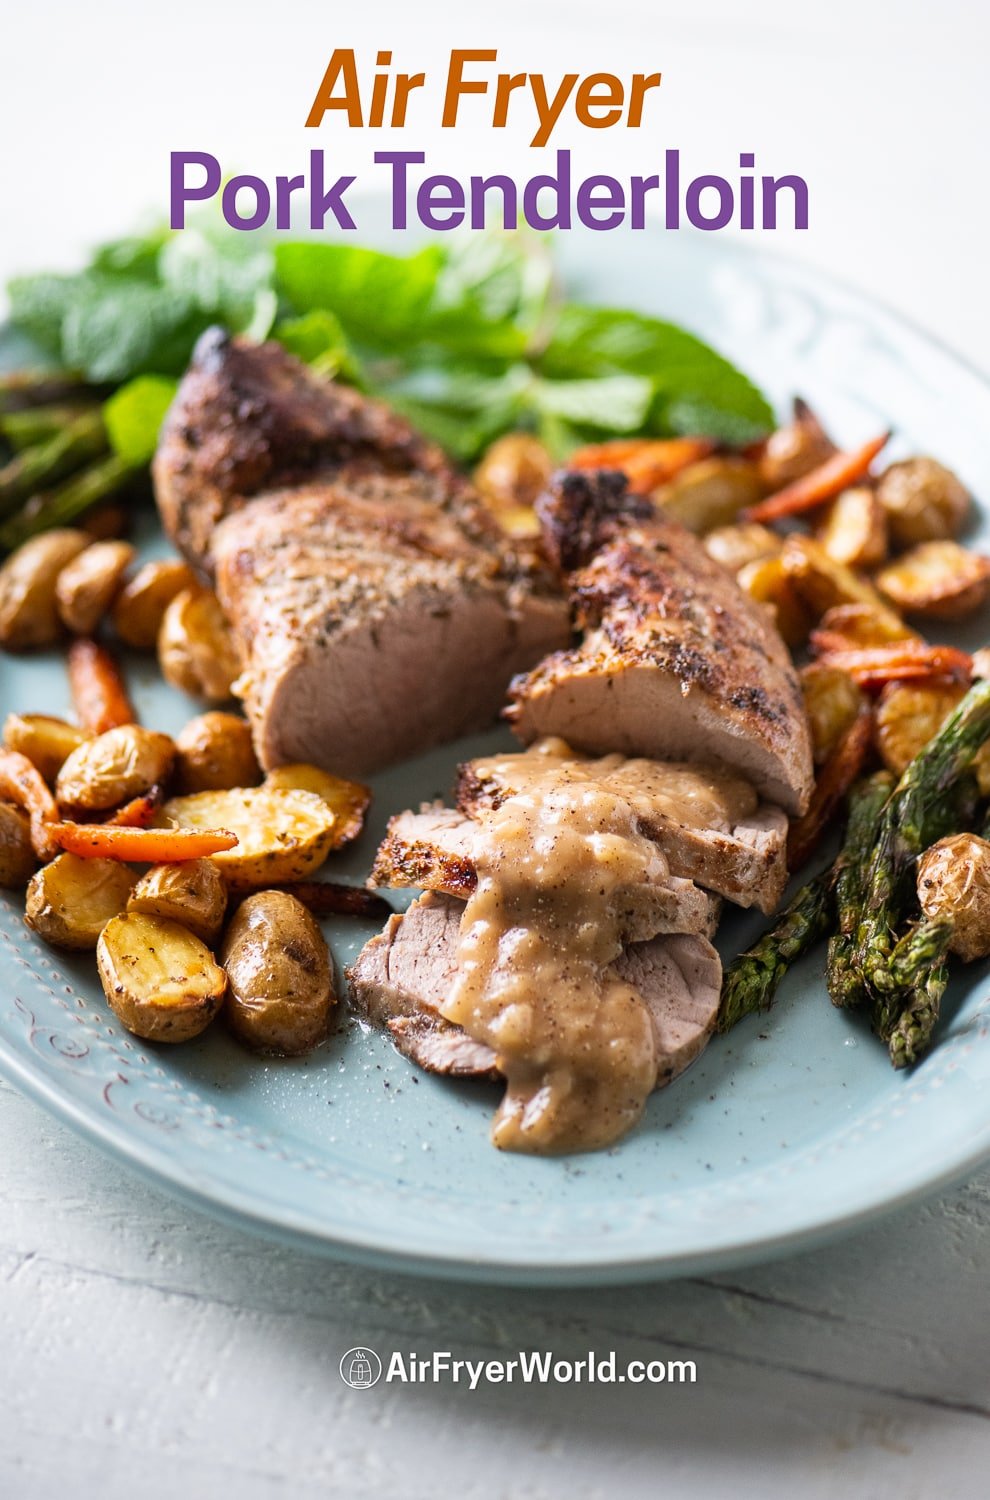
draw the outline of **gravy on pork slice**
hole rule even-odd
[[[759,799],[749,781],[725,768],[681,762],[662,762],[613,754],[594,758],[577,753],[564,739],[552,736],[537,742],[525,751],[478,759],[471,766],[479,781],[490,781],[519,790],[545,783],[549,777],[563,770],[626,797],[640,816],[661,815],[686,826],[726,833],[757,811]]]
[[[654,934],[642,926],[644,901],[664,862],[655,844],[640,832],[636,815],[627,800],[574,770],[549,789],[534,787],[511,796],[484,818],[476,850],[477,886],[464,907],[453,988],[440,1013],[493,1050],[508,1087],[492,1126],[492,1142],[501,1149],[545,1153],[595,1149],[613,1143],[635,1124],[657,1079],[656,1040],[650,1010],[634,986],[609,970],[627,941],[644,941]]]

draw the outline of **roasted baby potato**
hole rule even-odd
[[[653,491],[652,498],[664,515],[679,522],[697,535],[703,535],[717,527],[723,527],[732,523],[743,509],[759,500],[764,492],[756,465],[741,457],[712,456],[690,465],[665,484]]]
[[[186,927],[203,942],[211,946],[217,941],[222,927],[227,903],[227,890],[220,872],[211,860],[205,858],[172,864],[155,865],[140,878],[127,903],[128,909],[178,922]]]
[[[85,741],[72,752],[59,771],[55,785],[55,796],[61,807],[72,814],[107,811],[165,781],[170,773],[175,757],[175,744],[168,736],[133,724],[126,724]]]
[[[550,453],[535,436],[525,433],[509,433],[492,442],[474,471],[474,482],[487,506],[497,514],[521,507],[531,509],[553,472],[554,465]]]
[[[812,621],[810,613],[799,596],[785,568],[780,553],[746,564],[737,574],[737,580],[741,588],[755,600],[771,607],[779,631],[785,642],[792,647],[801,646],[807,638]]]
[[[934,540],[950,539],[958,535],[966,521],[971,505],[969,493],[955,474],[933,458],[922,456],[893,464],[881,475],[877,489],[877,496],[887,516],[890,534],[895,546],[903,548]]]
[[[320,796],[332,811],[335,819],[334,837],[331,848],[337,849],[357,838],[361,831],[365,813],[371,801],[370,789],[361,784],[334,776],[315,766],[303,763],[295,763],[279,767],[269,773],[264,784],[268,787],[308,791]]]
[[[165,611],[172,600],[182,591],[197,587],[195,575],[187,563],[177,559],[163,559],[145,563],[126,584],[117,596],[112,609],[112,622],[117,635],[127,645],[136,649],[151,650],[155,648]]]
[[[796,591],[816,619],[835,606],[851,604],[868,604],[880,615],[892,613],[870,583],[856,574],[848,567],[830,557],[821,543],[808,536],[793,534],[786,538],[781,555],[782,564]]]
[[[124,574],[135,556],[135,549],[126,541],[108,540],[93,543],[72,560],[59,574],[56,584],[56,600],[59,615],[66,628],[73,634],[87,636],[94,633],[116,596]]]
[[[61,767],[70,754],[90,737],[85,731],[59,718],[46,715],[9,713],[4,723],[3,742],[5,746],[26,756],[35,766],[46,781],[53,784]]]
[[[964,685],[949,682],[903,683],[891,682],[884,689],[877,704],[875,724],[875,742],[883,762],[895,775],[900,776],[908,765],[938,731],[965,694]]]
[[[799,398],[794,401],[794,414],[791,422],[772,433],[766,441],[759,463],[760,478],[768,493],[776,492],[819,467],[837,450],[810,408]]]
[[[186,793],[254,786],[262,780],[262,772],[256,757],[249,726],[243,718],[235,714],[222,711],[210,711],[188,721],[177,738],[177,775],[180,788]]]
[[[885,606],[878,608],[871,604],[847,604],[833,607],[826,611],[819,622],[818,632],[836,639],[836,644],[841,639],[848,648],[863,648],[896,644],[900,642],[921,639],[895,613]]]
[[[801,670],[800,678],[806,711],[810,725],[815,763],[821,764],[825,762],[845,732],[858,716],[866,701],[859,687],[844,670],[813,662]]]
[[[120,861],[101,859],[84,859],[70,853],[62,853],[35,873],[28,884],[25,922],[47,942],[55,946],[72,950],[93,950],[106,923],[125,909],[137,876]]]
[[[27,884],[37,865],[31,839],[30,820],[21,809],[8,802],[0,802],[0,889],[21,889]]]
[[[719,527],[708,533],[704,540],[705,549],[713,559],[735,574],[747,564],[777,555],[783,547],[782,538],[772,530],[758,523],[743,523]]]
[[[59,639],[62,629],[56,601],[56,582],[61,571],[90,544],[91,539],[84,531],[72,529],[54,529],[36,536],[15,550],[0,569],[0,646],[15,651],[50,645]]]
[[[182,1042],[201,1033],[218,1012],[226,990],[227,976],[200,939],[181,924],[133,910],[108,922],[97,943],[97,964],[104,992],[111,1009],[129,1031],[147,1041]]]
[[[335,1000],[330,956],[322,932],[310,912],[291,895],[277,890],[257,892],[241,902],[228,927],[221,954],[229,983],[225,1010],[235,1034],[253,1050],[294,1056],[310,1049],[326,1036],[330,1012]]]
[[[266,787],[209,791],[174,798],[164,804],[159,817],[159,827],[174,823],[180,827],[201,830],[226,829],[238,837],[238,846],[211,856],[230,890],[243,890],[304,879],[317,870],[334,844],[336,818],[326,803],[314,792]]]
[[[967,962],[990,955],[990,843],[973,833],[964,832],[940,840],[921,857],[917,871],[917,894],[923,912],[930,920],[947,919],[953,927],[949,950]]]
[[[906,612],[944,620],[957,620],[974,613],[984,606],[990,593],[990,558],[970,551],[951,540],[922,542],[876,574],[877,585],[896,606]]]
[[[240,671],[240,662],[231,632],[216,596],[208,590],[198,588],[185,590],[175,596],[166,608],[158,638],[158,656],[163,675],[172,686],[212,702],[222,702],[230,699],[232,685]]]
[[[828,556],[834,561],[855,569],[871,569],[883,563],[887,555],[887,525],[886,514],[873,489],[867,485],[858,485],[843,491],[832,504],[817,532],[818,539]]]

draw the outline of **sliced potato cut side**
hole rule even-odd
[[[139,912],[129,912],[108,922],[97,944],[97,964],[108,1004],[129,1031],[146,1040],[177,1042],[188,1040],[203,1031],[219,1010],[226,988],[226,975],[206,946],[181,924]]]
[[[280,884],[310,876],[322,865],[334,843],[336,817],[323,798],[310,791],[265,786],[258,788],[206,791],[172,799],[164,804],[158,819],[162,827],[171,823],[192,830],[228,829],[239,839],[235,848],[210,855],[230,889],[239,890]]]

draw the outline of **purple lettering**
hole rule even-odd
[[[216,158],[206,152],[172,152],[170,158],[170,228],[176,230],[185,228],[185,203],[198,202],[214,197],[220,187],[222,178],[220,165]],[[185,175],[187,166],[200,166],[206,171],[205,182],[198,188],[186,186]]]

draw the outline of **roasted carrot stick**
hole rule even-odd
[[[120,826],[146,829],[154,820],[164,800],[164,788],[156,785],[146,793],[134,798],[122,806],[108,818],[105,826]]]
[[[64,821],[51,828],[51,836],[58,847],[84,858],[107,858],[140,863],[172,863],[204,857],[233,848],[238,842],[237,836],[225,830],[199,830],[184,828],[150,828],[128,827],[112,824],[79,824]]]
[[[53,827],[58,824],[60,814],[51,792],[37,769],[27,757],[16,751],[0,750],[0,799],[8,800],[23,808],[29,816],[32,845],[39,859],[50,860],[58,850],[53,837]]]
[[[336,882],[298,881],[278,887],[296,898],[316,916],[347,915],[377,919],[391,915],[392,908],[380,895],[361,886],[352,886]]]
[[[863,709],[843,734],[826,760],[816,783],[807,812],[791,824],[788,836],[788,868],[793,871],[804,865],[814,852],[848,791],[864,767],[873,739],[873,714],[871,709]]]
[[[743,516],[747,521],[766,523],[807,512],[829,501],[866,475],[872,462],[892,436],[888,431],[854,451],[836,453],[811,472],[745,511]]]
[[[70,645],[68,655],[68,675],[73,702],[81,725],[93,734],[98,735],[118,726],[138,722],[117,663],[109,651],[93,639],[78,638]]]
[[[857,650],[827,650],[815,658],[821,662],[845,670],[865,690],[879,690],[889,681],[938,678],[950,678],[969,683],[972,673],[972,658],[965,652],[949,646],[933,646],[923,642],[906,641],[889,647],[864,648]]]
[[[716,446],[711,439],[697,437],[670,439],[621,439],[580,448],[568,458],[568,467],[579,469],[616,469],[626,474],[631,492],[645,495],[671,479],[685,467],[708,456]]]

